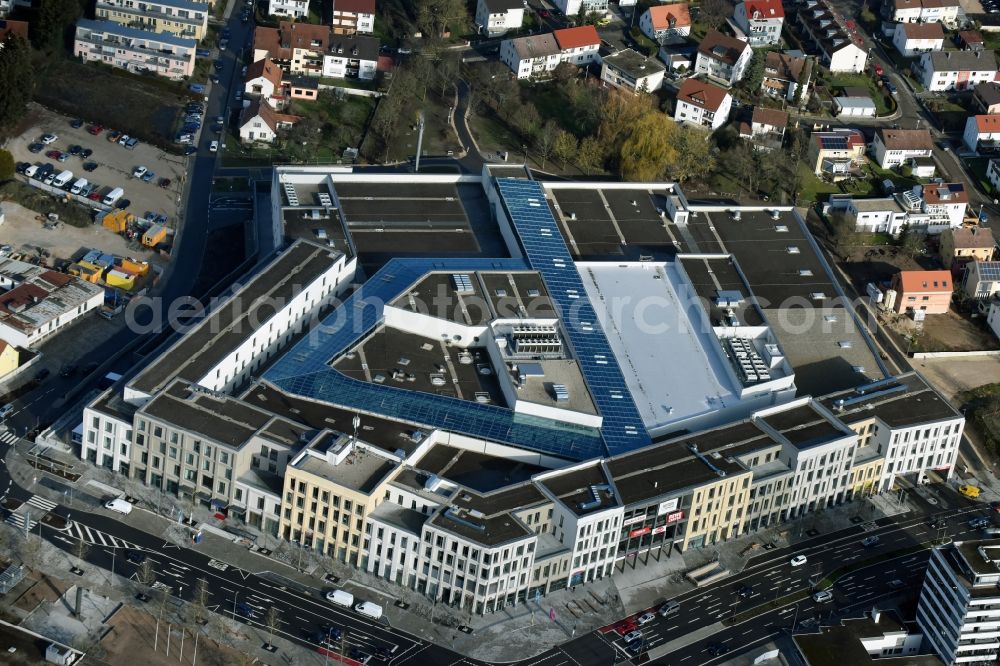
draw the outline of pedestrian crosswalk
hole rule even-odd
[[[137,549],[139,546],[95,529],[90,528],[84,525],[75,522],[71,524],[68,534],[73,537],[94,545],[119,548],[126,548]]]
[[[37,525],[37,521],[28,518],[28,524],[25,528],[25,515],[18,513],[11,513],[7,518],[5,522],[12,525],[20,530],[30,531]]]
[[[0,443],[7,444],[13,444],[19,439],[16,434],[10,431],[0,434]]]
[[[27,504],[42,510],[47,513],[56,507],[56,503],[37,495],[33,495],[27,502]]]

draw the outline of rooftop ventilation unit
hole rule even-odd
[[[482,523],[477,523],[470,520],[466,519],[463,511],[454,507],[449,507],[444,514],[445,517],[454,522],[479,532],[485,532],[486,528]],[[472,517],[471,512],[468,515]],[[481,512],[479,515],[482,516]]]
[[[553,384],[552,389],[555,396],[556,401],[562,402],[569,400],[569,392],[566,386],[562,384]]]
[[[612,496],[611,486],[607,484],[596,484],[590,486],[589,490],[592,496],[590,500],[578,503],[578,507],[580,511],[588,511],[601,506],[603,501],[600,495],[601,490]]]
[[[771,217],[774,221],[780,218],[780,211],[776,209],[775,209],[771,211]]]
[[[467,274],[453,274],[452,278],[454,286],[456,292],[461,294],[466,293],[474,293],[474,290],[470,276]]]
[[[741,211],[737,210],[732,212],[732,216],[734,221],[740,221],[741,219]]]

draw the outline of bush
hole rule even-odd
[[[4,150],[0,150],[0,180],[5,180],[9,179],[14,175],[15,169],[15,162],[11,152]]]
[[[902,176],[908,178],[912,176],[912,170],[911,166],[905,164],[900,166],[900,172]]]

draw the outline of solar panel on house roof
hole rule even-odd
[[[583,376],[602,417],[602,432],[609,451],[613,454],[646,446],[650,440],[639,413],[602,328],[595,324],[597,316],[586,296],[586,290],[552,214],[539,183],[523,179],[497,178],[496,184],[530,266],[541,274],[551,298],[557,306]]]
[[[834,150],[846,150],[848,147],[848,143],[847,139],[840,137],[821,137],[821,141],[824,148]]]
[[[1000,262],[979,262],[978,267],[980,278],[995,281],[1000,280]]]

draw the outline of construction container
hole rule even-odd
[[[154,247],[165,239],[167,234],[167,228],[161,224],[156,224],[148,229],[143,235],[141,241],[144,246],[150,247]]]
[[[148,262],[135,260],[127,258],[122,258],[119,267],[122,270],[138,276],[144,276],[148,273],[149,267]]]
[[[134,288],[136,276],[132,274],[115,269],[107,270],[104,278],[107,285],[128,291]]]
[[[102,270],[97,266],[82,261],[71,265],[67,268],[67,273],[80,278],[86,281],[91,282],[96,284],[101,279]]]

